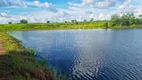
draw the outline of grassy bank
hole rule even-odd
[[[142,26],[142,24],[136,25],[135,24],[128,26],[117,25],[113,25],[111,21],[95,21],[91,22],[78,22],[74,23],[70,22],[64,23],[65,22],[61,23],[36,23],[20,24],[0,24],[0,31],[4,31],[15,30],[50,30],[65,29],[95,29],[99,28],[104,29],[111,28],[111,29],[130,28],[141,28]]]
[[[105,28],[104,23],[105,22],[90,23],[82,23],[80,22],[76,24],[77,23],[73,23],[69,22],[67,23],[35,23],[21,24],[1,24],[0,27],[1,32],[3,29],[4,31],[7,30],[46,30],[61,29],[87,29],[90,28],[88,29],[101,28]]]
[[[0,80],[4,79],[5,80],[66,80],[62,77],[61,79],[61,77],[57,78],[55,74],[49,69],[47,64],[43,61],[42,60],[40,61],[35,60],[35,51],[30,49],[27,49],[22,46],[20,41],[16,40],[16,39],[9,35],[5,32],[0,32],[0,37],[3,41],[4,47],[7,52],[7,54],[3,55],[0,56]]]

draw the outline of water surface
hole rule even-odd
[[[22,44],[26,47],[31,47],[37,49],[38,53],[37,54],[41,56],[46,60],[47,60],[49,65],[52,67],[56,68],[60,73],[66,73],[73,80],[142,80],[142,29],[129,29],[109,30],[98,29],[94,30],[65,30],[35,31],[16,31],[8,32],[16,38],[22,41]]]

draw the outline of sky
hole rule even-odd
[[[81,21],[85,19],[90,20],[90,18],[94,18],[94,20],[109,20],[113,14],[132,13],[134,13],[136,16],[142,14],[142,0],[0,0],[0,23],[6,23],[11,22],[16,23],[20,21],[21,19],[25,19],[32,23],[37,22],[44,22],[48,21],[57,22],[61,22],[65,21],[76,20]]]

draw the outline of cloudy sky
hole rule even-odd
[[[26,19],[30,22],[44,22],[48,21],[48,20],[57,22],[68,21],[75,19],[79,21],[85,19],[89,20],[90,18],[94,18],[95,20],[99,20],[110,19],[110,16],[116,13],[125,13],[130,12],[128,13],[133,13],[136,15],[142,14],[142,0],[0,0],[0,23],[6,23],[10,21],[14,22],[18,22],[21,19]]]

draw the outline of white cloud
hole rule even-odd
[[[80,4],[71,2],[68,2],[69,7],[70,6],[74,6],[81,7],[84,5]]]
[[[93,18],[95,18],[95,16],[96,15],[92,14],[88,17]]]
[[[31,6],[35,6],[43,9],[47,9],[53,12],[58,12],[57,8],[54,7],[52,3],[50,3],[46,2],[42,3],[36,0],[37,1],[31,2],[26,2],[27,5]]]
[[[120,5],[118,8],[118,12],[129,13],[135,13],[136,11],[136,7],[132,5]]]
[[[82,0],[82,3],[80,4],[85,5],[90,5],[96,8],[105,8],[114,7],[115,4],[116,6],[116,0]]]
[[[45,8],[49,8],[50,4],[51,6],[52,4],[47,2],[43,3],[41,3],[38,1],[34,1],[35,6]]]
[[[12,2],[16,2],[14,3],[17,4],[23,7],[27,8],[27,5],[24,1],[20,0],[16,0]]]
[[[20,16],[20,20],[23,19],[27,20],[27,17],[23,16]]]
[[[98,18],[98,20],[104,20],[105,18],[104,14],[102,13],[101,12]]]
[[[118,12],[129,13],[135,13],[136,11],[136,6],[134,6],[131,4],[131,0],[125,0],[122,5],[119,5],[118,8]]]
[[[84,5],[89,4],[93,4],[95,0],[82,0],[82,4]]]
[[[8,14],[4,13],[0,13],[0,16],[3,17],[8,17]]]
[[[55,7],[55,5],[51,3],[47,2],[40,2],[40,0],[34,0],[31,2],[30,2],[23,0],[1,0],[0,3],[0,7],[9,6],[14,8],[15,10],[17,6],[21,8],[19,9],[22,9],[26,7],[26,10],[24,11],[27,13],[23,14],[21,13],[17,15],[11,15],[10,12],[1,12],[0,15],[0,22],[2,23],[6,23],[10,21],[15,22],[19,22],[21,18],[22,19],[26,19],[30,22],[45,22],[49,20],[50,21],[57,22],[75,20],[81,21],[85,19],[90,20],[90,18],[94,18],[94,20],[101,20],[110,19],[111,15],[116,13],[127,12],[131,12],[136,14],[137,15],[142,14],[142,6],[140,5],[136,5],[132,4],[132,0],[82,0],[82,2],[80,3],[68,2],[68,6],[65,6],[68,8],[63,8]],[[139,0],[133,0],[136,2],[141,4],[141,1]],[[29,6],[30,7],[30,10],[33,9],[30,11],[29,10]],[[31,6],[33,7],[31,9],[30,5]],[[27,10],[30,12],[28,12],[26,12],[26,11]]]
[[[22,0],[0,0],[0,7],[13,6],[15,5],[16,6],[28,7],[27,6]]]
[[[0,7],[10,6],[14,4],[13,3],[11,0],[0,0]]]

